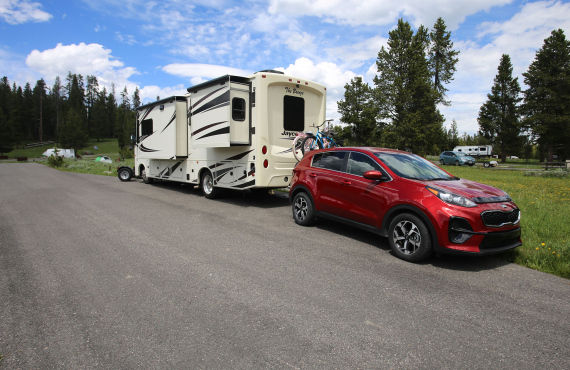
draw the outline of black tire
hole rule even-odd
[[[142,179],[145,184],[149,184],[153,183],[153,179],[148,177],[146,173],[146,169],[143,167],[140,172],[141,176]]]
[[[424,222],[418,217],[413,214],[408,213],[404,213],[396,216],[390,223],[388,237],[390,246],[393,252],[397,257],[410,262],[418,262],[426,259],[432,255],[432,246],[430,234]]]
[[[318,142],[314,136],[308,136],[303,140],[302,149],[301,147],[303,154],[312,150],[321,149],[322,149],[320,142]]]
[[[119,179],[124,182],[130,181],[131,180],[133,176],[133,172],[131,168],[127,167],[120,167],[118,170],[117,174]]]
[[[299,191],[293,198],[292,205],[292,209],[293,217],[296,223],[303,226],[308,226],[313,224],[315,220],[315,213],[313,203],[311,198],[305,191]]]
[[[443,159],[439,159],[441,160],[439,161],[441,165],[444,165],[445,164]]]
[[[213,199],[217,197],[219,192],[219,188],[218,190],[214,185],[214,181],[211,172],[206,170],[207,171],[204,171],[201,177],[200,187],[203,195],[207,198],[209,199]]]
[[[455,163],[455,166],[459,166],[459,164],[460,166],[459,161],[455,161],[454,165]]]

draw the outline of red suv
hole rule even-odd
[[[426,259],[434,252],[454,252],[470,254],[492,254],[521,246],[520,210],[507,194],[499,189],[472,181],[457,178],[422,157],[406,152],[388,149],[355,147],[351,148],[334,148],[308,152],[295,168],[289,195],[295,222],[304,226],[312,224],[318,216],[348,223],[387,237],[394,254],[400,258],[414,262]]]

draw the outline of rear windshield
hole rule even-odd
[[[400,177],[419,180],[455,180],[456,178],[451,176],[427,160],[414,154],[406,153],[390,153],[380,152],[375,154],[387,167]]]

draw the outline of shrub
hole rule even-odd
[[[122,161],[123,160],[133,158],[133,150],[127,147],[124,147],[120,149],[119,155]]]
[[[51,167],[57,168],[62,166],[63,164],[63,156],[60,156],[52,155],[48,157],[48,165]]]

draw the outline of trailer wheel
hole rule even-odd
[[[218,193],[218,189],[215,188],[214,185],[212,174],[208,171],[207,170],[202,174],[201,181],[201,190],[204,196],[209,199],[212,199],[216,197]]]
[[[146,169],[144,167],[142,168],[141,169],[141,177],[143,181],[145,184],[149,184],[153,182],[153,179],[148,177],[146,173]]]
[[[118,170],[118,177],[122,182],[130,181],[133,176],[133,174],[132,170],[128,167],[120,167]]]

